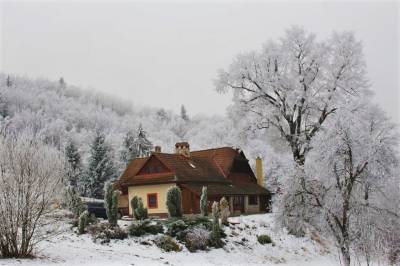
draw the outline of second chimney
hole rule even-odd
[[[161,153],[161,146],[155,146],[155,152],[157,153]]]
[[[256,159],[256,176],[258,185],[262,186],[263,188],[265,185],[264,174],[263,172],[262,159],[258,156]]]
[[[190,157],[190,147],[188,142],[179,142],[175,144],[175,148],[176,154],[178,154],[182,155],[186,157]]]

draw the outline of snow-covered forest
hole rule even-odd
[[[147,154],[157,145],[165,152],[173,152],[175,142],[188,141],[192,150],[225,146],[240,147],[253,165],[255,156],[263,158],[267,188],[276,193],[273,210],[276,214],[276,222],[298,238],[315,233],[331,240],[338,249],[343,265],[349,265],[357,258],[368,263],[379,261],[400,262],[400,221],[398,140],[399,130],[380,108],[373,103],[361,42],[348,32],[333,33],[328,39],[320,40],[312,33],[298,27],[291,27],[280,39],[267,41],[261,50],[238,55],[226,70],[220,70],[215,80],[216,90],[221,93],[233,91],[232,104],[223,116],[191,115],[189,106],[182,105],[180,114],[161,108],[138,107],[106,94],[80,89],[62,78],[56,81],[20,76],[8,73],[0,73],[0,124],[1,146],[18,155],[24,147],[33,152],[37,148],[25,138],[32,136],[35,144],[50,150],[38,151],[45,160],[50,153],[58,170],[63,167],[57,156],[67,159],[68,166],[62,184],[75,186],[85,196],[103,198],[104,183],[116,179],[129,161],[134,157]],[[13,167],[12,161],[4,151],[0,156],[0,167]],[[21,148],[14,143],[21,137]],[[10,182],[10,189],[19,185]],[[50,169],[43,167],[44,173]],[[41,179],[37,186],[44,183]]]

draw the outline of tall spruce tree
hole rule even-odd
[[[90,156],[87,170],[84,179],[85,195],[89,197],[95,198],[102,199],[104,194],[104,190],[103,190],[105,182],[112,180],[115,176],[116,171],[115,170],[113,158],[113,153],[111,148],[105,141],[105,137],[103,133],[98,132],[95,137],[91,146]]]
[[[188,116],[187,111],[184,105],[181,105],[181,118],[185,121],[189,121],[189,117]]]
[[[135,136],[133,132],[132,131],[128,131],[125,136],[123,142],[123,148],[120,155],[120,158],[124,165],[125,166],[133,159],[137,157],[138,157],[138,152],[136,148],[135,147]]]
[[[67,177],[65,181],[65,182],[68,186],[72,186],[75,189],[79,187],[79,184],[81,180],[82,174],[82,168],[81,157],[75,143],[71,140],[69,140],[65,148],[65,155],[68,166],[67,173]]]
[[[153,146],[151,142],[147,139],[147,134],[142,127],[142,126],[140,123],[138,130],[137,137],[134,142],[134,149],[137,155],[137,157],[145,157],[150,155],[153,148]]]

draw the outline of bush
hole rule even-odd
[[[218,202],[215,202],[215,200],[212,206],[212,215],[213,219],[212,224],[212,229],[210,239],[210,245],[214,247],[218,248],[222,247],[224,243],[223,242],[221,239],[221,231],[222,231],[219,224],[219,209]]]
[[[229,205],[228,201],[224,198],[226,197],[222,197],[220,201],[220,207],[221,223],[224,225],[229,225],[228,222],[228,217],[230,216]]]
[[[154,240],[154,242],[158,247],[167,252],[174,251],[181,251],[181,247],[179,245],[174,239],[169,236],[165,235],[162,235]]]
[[[188,225],[182,220],[175,220],[175,221],[168,223],[167,224],[167,234],[173,237],[175,237],[181,232],[182,232],[188,228]]]
[[[88,226],[87,230],[89,234],[91,234],[92,237],[94,242],[98,241],[99,239],[101,244],[108,243],[110,242],[110,239],[117,239],[121,240],[126,239],[128,235],[126,231],[122,229],[118,226],[113,225],[109,223],[99,223],[99,224]]]
[[[206,229],[203,227],[196,227],[188,230],[185,237],[185,245],[190,252],[194,252],[197,250],[206,250],[210,240],[210,232]]]
[[[118,215],[118,209],[119,191],[115,190],[113,186],[110,182],[105,183],[104,192],[104,203],[108,220],[109,223],[113,225],[117,225]]]
[[[79,217],[78,226],[78,232],[79,234],[83,234],[85,233],[85,229],[89,222],[89,213],[86,209]]]
[[[176,186],[169,188],[167,192],[167,196],[166,203],[168,211],[170,217],[182,217],[181,192],[180,188]]]
[[[188,218],[186,221],[189,227],[193,227],[202,226],[206,228],[207,230],[211,230],[212,228],[212,223],[209,218],[200,216],[193,216],[195,217]]]
[[[201,215],[207,217],[208,215],[208,206],[207,191],[207,187],[203,185],[202,192],[200,200],[200,203]]]
[[[160,223],[157,222],[155,223],[149,220],[140,220],[138,221],[134,221],[128,228],[129,235],[134,236],[141,236],[147,234],[153,234],[153,235],[164,232],[163,227]]]
[[[270,244],[272,243],[272,239],[270,238],[271,237],[265,234],[257,236],[257,239],[259,243],[263,245],[266,244]]]
[[[131,206],[133,214],[136,220],[143,220],[148,218],[148,212],[147,208],[144,207],[142,199],[136,196],[134,196],[131,201]]]

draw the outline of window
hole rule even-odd
[[[258,196],[254,195],[249,195],[248,198],[248,204],[251,205],[257,205],[258,203]]]
[[[148,194],[147,195],[147,207],[150,208],[158,208],[158,206],[157,193],[150,193]]]

